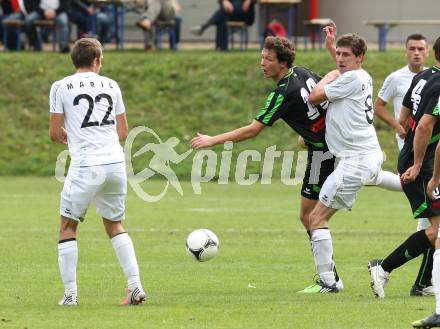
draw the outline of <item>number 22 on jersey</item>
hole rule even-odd
[[[110,115],[113,108],[113,101],[110,95],[103,93],[96,96],[94,100],[90,95],[86,94],[81,94],[75,97],[73,104],[75,106],[79,105],[79,102],[82,98],[88,102],[88,110],[86,114],[82,123],[81,128],[85,128],[95,126],[99,126],[114,125],[116,121],[112,120],[108,120]],[[103,98],[107,100],[108,104],[107,110],[101,122],[95,121],[89,121],[90,118],[93,112],[94,107],[95,103],[99,103]]]

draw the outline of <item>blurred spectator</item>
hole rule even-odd
[[[0,9],[1,9],[0,13],[0,17],[4,18],[4,17],[8,15],[19,11],[19,4],[18,0],[0,0]]]
[[[24,20],[26,16],[29,13],[38,9],[39,5],[39,0],[5,0],[1,1],[0,0],[3,11],[7,15],[2,18],[5,19]],[[16,49],[17,45],[16,44],[16,39],[12,31],[8,37],[8,42],[7,49]]]
[[[244,22],[249,26],[253,24],[255,17],[255,8],[256,0],[219,0],[220,8],[202,25],[192,27],[191,30],[195,35],[202,35],[207,28],[212,25],[216,25],[217,28],[216,33],[216,49],[224,51],[228,49],[228,36],[227,21],[239,21]]]
[[[266,27],[263,33],[263,40],[265,40],[265,38],[269,36],[280,37],[285,37],[287,36],[287,32],[283,25],[279,22],[276,20],[272,20]]]
[[[145,0],[144,5],[144,11],[137,23],[137,26],[144,30],[145,40],[145,49],[148,50],[152,49],[154,44],[155,31],[154,30],[154,24],[157,20],[164,21],[176,20],[176,16],[180,8],[177,0]],[[176,36],[178,40],[180,37],[180,25],[181,19],[179,18],[176,22]]]
[[[181,30],[182,20],[183,20],[181,16],[180,15],[176,15],[175,20],[176,24],[175,26],[175,30],[176,44],[179,44],[180,40]]]
[[[19,11],[19,5],[18,0],[0,0],[0,7],[1,11],[0,13],[0,17],[5,17],[5,16],[13,13]]]
[[[87,34],[89,35],[93,34],[92,27],[92,22],[95,18],[96,25],[96,32],[98,36],[99,41],[103,43],[107,41],[111,23],[109,16],[104,12],[99,9],[95,9],[88,0],[71,0],[71,7],[69,13],[69,18],[73,23],[77,25],[78,31],[78,37],[81,37]]]
[[[69,9],[70,0],[40,0],[38,8],[25,16],[25,30],[31,47],[33,47],[35,51],[42,51],[41,38],[37,34],[36,29],[33,24],[35,20],[55,20],[58,38],[60,52],[65,53],[70,52],[69,43],[69,22],[67,13]]]
[[[3,28],[1,23],[3,19],[4,19],[9,15],[13,13],[18,10],[18,4],[16,0],[12,1],[8,0],[0,0],[0,10],[1,8],[0,17],[0,42],[3,42]],[[12,49],[16,48],[14,47],[16,46],[10,47],[7,45],[4,46],[7,48]],[[14,8],[14,4],[16,4],[17,8]]]

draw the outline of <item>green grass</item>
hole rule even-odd
[[[255,50],[246,52],[215,53],[210,51],[198,51],[160,52],[148,55],[141,51],[105,52],[103,73],[119,82],[125,99],[130,127],[145,125],[155,130],[163,140],[173,136],[179,137],[182,143],[177,147],[179,154],[188,148],[188,141],[197,131],[214,134],[235,128],[250,122],[264,104],[267,96],[273,87],[273,82],[263,79],[260,69],[260,52]],[[51,53],[38,54],[32,53],[12,53],[2,52],[0,56],[0,71],[2,75],[0,82],[0,103],[2,107],[3,123],[0,132],[0,175],[52,175],[56,157],[63,147],[51,144],[48,138],[48,95],[52,82],[72,73],[73,69],[68,56]],[[252,149],[263,150],[267,147],[276,144],[280,150],[296,150],[297,136],[284,123],[279,122],[273,128],[267,129],[257,139],[236,145],[235,150]],[[406,64],[403,51],[389,51],[385,53],[369,52],[364,66],[374,78],[375,96],[386,75]],[[297,52],[296,65],[309,67],[322,75],[334,68],[334,64],[326,52]],[[394,171],[397,156],[394,132],[375,119],[381,144],[389,159],[384,167]],[[188,178],[191,164],[189,160],[182,163],[175,171],[181,178]],[[250,171],[261,171],[259,164],[252,164]]]
[[[58,200],[62,185],[51,178],[1,177],[0,202],[2,230],[0,237],[0,328],[134,328],[266,328],[406,328],[410,322],[431,312],[434,306],[433,298],[408,298],[408,292],[417,271],[418,260],[393,273],[385,301],[374,300],[370,291],[366,263],[371,258],[386,255],[416,227],[404,195],[370,188],[362,190],[352,213],[338,213],[331,222],[338,268],[346,287],[345,292],[335,295],[305,296],[294,293],[311,283],[314,271],[308,240],[298,220],[299,188],[280,184],[244,186],[209,184],[202,184],[202,195],[194,195],[190,183],[183,183],[184,197],[171,190],[159,203],[144,203],[129,189],[126,227],[134,240],[145,286],[151,298],[143,307],[123,308],[116,305],[122,300],[125,281],[99,220],[91,208],[86,223],[80,226],[78,280],[80,288],[80,307],[71,309],[60,308],[56,304],[62,293],[57,264]],[[188,141],[197,131],[214,134],[249,123],[263,104],[274,83],[263,79],[259,70],[259,51],[221,53],[198,51],[163,52],[149,55],[139,51],[106,52],[103,73],[118,81],[123,91],[131,127],[145,125],[155,130],[163,140],[176,135],[182,140],[177,149],[180,154],[188,149]],[[51,144],[48,139],[48,95],[51,82],[73,72],[68,56],[49,53],[0,53],[0,101],[4,120],[0,134],[0,175],[53,175],[56,157],[63,147]],[[190,231],[202,227],[211,228],[221,239],[221,251],[217,258],[207,263],[197,263],[184,254],[184,239]],[[234,160],[239,151],[246,149],[264,150],[267,146],[276,145],[278,150],[296,150],[296,135],[281,122],[263,132],[257,139],[234,146]],[[406,64],[401,51],[391,51],[386,53],[370,52],[364,65],[373,77],[376,94],[386,75]],[[324,52],[299,52],[296,63],[323,74],[335,66]],[[393,132],[375,119],[381,144],[388,158],[384,168],[395,169],[397,152]],[[173,168],[181,178],[189,178],[192,156]],[[165,183],[159,179],[144,184],[150,191],[159,191]],[[261,172],[261,163],[249,162],[248,173]],[[147,159],[141,158],[135,164],[135,168],[145,168]],[[274,177],[278,176],[281,161],[276,161]],[[143,137],[135,146],[143,145],[147,139]]]
[[[265,328],[345,328],[376,329],[410,328],[410,322],[428,314],[434,309],[434,298],[409,298],[408,293],[416,274],[420,260],[414,260],[392,274],[385,300],[377,300],[372,296],[366,264],[369,259],[386,255],[415,229],[416,223],[410,219],[410,209],[404,195],[366,187],[359,194],[353,211],[337,213],[331,222],[337,266],[347,288],[340,294],[306,296],[294,293],[312,282],[314,268],[306,235],[298,220],[299,186],[286,186],[276,182],[270,185],[239,186],[235,184],[221,185],[215,183],[203,184],[202,195],[194,195],[190,183],[183,183],[183,197],[171,189],[159,203],[144,203],[129,188],[126,228],[133,237],[144,285],[150,296],[145,306],[124,308],[117,305],[123,298],[125,280],[115,258],[111,245],[93,208],[79,229],[79,254],[78,277],[80,306],[76,308],[62,308],[56,305],[63,291],[58,272],[57,259],[58,199],[62,185],[52,178],[2,177],[1,181],[0,202],[2,230],[0,241],[0,329],[87,328],[212,329]],[[185,254],[184,241],[190,230],[203,227],[211,228],[219,237],[221,242],[219,256],[206,263],[198,263]],[[154,189],[161,189],[162,180],[148,182]]]

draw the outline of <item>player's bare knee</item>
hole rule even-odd
[[[318,212],[313,212],[310,214],[310,218],[309,220],[310,224],[310,228],[313,230],[315,229],[324,228],[328,227],[328,222],[326,217],[325,215]]]
[[[107,219],[103,218],[103,222],[105,229],[106,232],[109,238],[112,238],[117,235],[121,233],[125,232],[125,231],[122,225],[121,221],[111,221]]]
[[[76,237],[76,232],[78,223],[72,219],[65,217],[61,216],[59,233],[60,239],[63,239]]]
[[[305,212],[301,211],[299,215],[300,219],[304,226],[308,229],[310,225],[310,217],[308,212]]]

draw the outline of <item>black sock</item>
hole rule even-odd
[[[338,282],[340,278],[339,277],[336,269],[336,265],[335,267],[334,265],[333,270],[335,277],[335,281]]]
[[[395,269],[401,266],[410,260],[418,256],[433,246],[431,244],[424,230],[417,232],[413,234],[404,242],[398,247],[388,256],[384,259],[381,265],[385,271],[390,272]]]
[[[75,241],[77,239],[75,238],[69,238],[67,239],[59,240],[58,244],[59,242],[59,244],[71,241]]]
[[[423,258],[415,283],[415,285],[420,286],[418,287],[424,288],[432,285],[431,281],[432,277],[433,261],[433,255],[435,251],[434,247],[429,248],[431,249],[426,250],[423,254]]]

